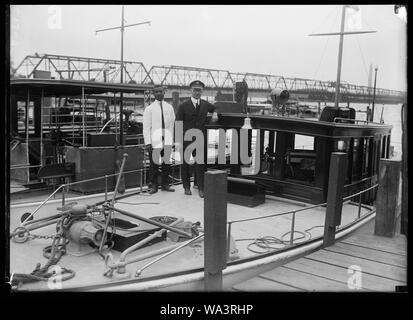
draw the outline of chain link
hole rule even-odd
[[[57,235],[40,235],[30,234],[29,232],[29,239],[53,239],[57,237]]]
[[[54,235],[38,235],[30,233],[30,231],[23,227],[18,227],[15,231],[16,235],[12,238],[18,243],[23,243],[27,241],[27,240],[38,239],[53,239],[57,237],[61,237],[61,232],[58,233]]]

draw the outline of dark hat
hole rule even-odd
[[[191,88],[196,87],[205,88],[205,87],[204,83],[199,80],[196,80],[192,82],[191,81],[190,86]]]

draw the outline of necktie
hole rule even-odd
[[[161,109],[162,126],[162,142],[164,142],[164,133],[165,125],[163,112],[162,101],[159,101]]]
[[[164,117],[163,112],[162,101],[159,101],[161,109],[162,124],[162,129],[165,129]]]

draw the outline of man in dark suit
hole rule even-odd
[[[207,116],[209,112],[213,112],[212,121],[217,121],[218,117],[215,111],[215,106],[205,100],[201,99],[202,92],[205,86],[201,81],[197,80],[190,83],[191,93],[191,98],[179,105],[176,118],[176,121],[183,121],[183,132],[184,136],[187,131],[191,129],[199,129],[203,134],[205,136],[207,132],[205,125],[208,120]],[[204,176],[207,160],[207,147],[205,144],[204,149],[204,158],[201,164],[196,161],[194,166],[197,184],[200,197],[204,198]],[[186,195],[191,195],[190,186],[190,164],[183,158],[181,168],[181,177]],[[185,149],[193,142],[184,140],[183,145],[182,154],[184,154]],[[191,155],[196,159],[196,149]]]

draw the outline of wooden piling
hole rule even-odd
[[[381,159],[379,169],[379,183],[377,195],[376,208],[375,231],[375,235],[390,237],[394,236],[396,231],[397,209],[397,202],[400,180],[401,160],[385,159]]]
[[[407,236],[408,232],[408,227],[407,229],[408,223],[408,168],[407,164],[408,150],[408,143],[407,139],[408,135],[407,122],[407,104],[403,104],[402,107],[402,138],[402,195],[401,228],[400,233]]]
[[[227,175],[225,171],[217,170],[212,170],[205,173],[204,189],[205,193],[204,204],[204,261],[205,291],[222,291],[223,287],[222,278],[222,270],[226,268],[227,254]]]
[[[335,237],[336,227],[341,224],[341,219],[343,199],[343,194],[346,170],[347,166],[347,154],[340,152],[333,152],[331,155],[328,186],[327,205],[325,218],[324,237],[323,246],[326,247],[335,243]]]

